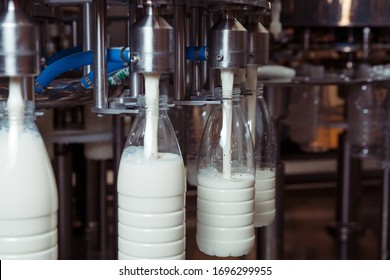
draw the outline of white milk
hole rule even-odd
[[[19,131],[16,139],[11,136],[9,131],[1,130],[0,135],[0,237],[1,242],[7,242],[8,238],[13,237],[13,243],[17,239],[25,243],[22,256],[20,251],[12,252],[12,248],[3,243],[3,247],[0,243],[0,254],[3,259],[28,258],[30,257],[35,259],[41,256],[57,256],[57,252],[48,254],[43,252],[56,250],[57,242],[53,238],[53,231],[56,232],[58,203],[57,190],[54,175],[52,169],[43,141],[38,132],[30,131]],[[36,250],[37,246],[42,250],[42,255]],[[17,149],[9,149],[12,140],[12,146]],[[14,246],[15,250],[20,250],[19,246]],[[33,242],[33,239],[38,240],[39,244]]]
[[[259,227],[267,225],[273,222],[275,215],[275,196],[271,198],[268,194],[272,191],[275,191],[275,172],[271,170],[267,169],[256,169],[255,194],[255,226]],[[262,198],[262,193],[267,194],[267,198]]]
[[[247,68],[247,79],[248,87],[251,91],[252,93],[251,95],[246,98],[248,98],[247,103],[247,107],[248,117],[247,115],[249,129],[250,129],[252,136],[253,143],[257,143],[255,142],[256,126],[256,116],[257,94],[257,71],[258,65],[248,65]]]
[[[232,123],[232,97],[234,77],[234,70],[230,69],[221,69],[222,91],[223,98],[228,98],[222,101],[222,108],[223,120],[221,134],[221,145],[223,149],[223,174],[225,179],[229,179],[231,176],[231,145]]]
[[[223,197],[217,196],[218,192],[207,192],[208,195],[197,195],[200,202],[197,207],[197,211],[208,214],[223,216],[218,225],[211,226],[212,220],[208,221],[208,215],[203,215],[202,224],[198,219],[197,224],[197,244],[199,249],[206,254],[220,257],[237,256],[241,256],[250,252],[254,244],[254,227],[253,223],[254,215],[254,197],[252,196],[248,199],[247,194],[241,189],[254,188],[254,176],[247,174],[231,174],[231,179],[225,179],[223,175],[205,169],[198,172],[198,186],[205,189],[224,190],[231,192],[236,192],[236,199],[223,201]],[[244,227],[240,226],[234,226],[237,219],[237,215],[242,215],[247,214],[252,215],[252,222]],[[236,209],[237,214],[230,213],[232,208]],[[227,210],[225,214],[220,211],[225,208]]]
[[[179,155],[168,153],[158,153],[158,157],[145,158],[143,147],[130,147],[124,150],[119,168],[118,183],[119,228],[121,228],[119,235],[119,251],[125,255],[141,259],[162,259],[184,254],[185,232],[184,210],[185,206],[185,171],[182,159]],[[172,232],[172,238],[159,236],[163,233]],[[144,236],[139,236],[142,231],[146,232]],[[155,224],[157,217],[160,222]],[[160,240],[169,240],[169,242],[164,242]],[[140,219],[143,215],[146,219]],[[161,252],[162,247],[165,251]]]
[[[144,153],[146,158],[150,158],[158,153],[158,145],[157,141],[158,137],[158,129],[159,107],[159,83],[160,73],[144,73],[145,95],[146,119],[146,123],[144,141]]]

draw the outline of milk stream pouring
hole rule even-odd
[[[0,259],[58,259],[57,244],[57,221],[58,199],[56,184],[50,161],[43,141],[34,121],[34,106],[33,102],[27,102],[21,115],[8,112],[7,104],[3,102],[0,106],[0,199]]]
[[[145,135],[145,130],[148,126],[146,116],[148,108],[145,109],[145,96],[141,95],[137,98],[140,110],[133,124],[122,155],[118,176],[118,236],[118,259],[185,259],[185,173],[184,164],[175,134],[167,113],[167,96],[159,96],[159,107],[157,107],[157,118],[153,118],[153,122],[151,126],[156,128],[155,133]],[[145,141],[150,141],[152,148],[145,149]],[[157,139],[143,139],[151,135]],[[146,156],[151,152],[151,156]]]
[[[253,145],[248,126],[240,107],[239,96],[239,91],[230,92],[229,97],[224,95],[223,101],[229,101],[228,106],[216,105],[210,114],[205,127],[199,151],[197,166],[198,179],[197,200],[197,228],[196,239],[199,250],[207,254],[220,257],[239,256],[247,254],[251,251],[255,241],[254,228],[254,174]]]

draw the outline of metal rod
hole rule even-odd
[[[67,148],[66,144],[55,144],[54,147],[55,151],[54,166],[54,170],[56,175],[59,198],[59,207],[58,228],[59,236],[58,240],[59,248],[59,259],[64,260],[71,259],[72,251],[72,235],[73,231],[72,224],[72,198],[71,175],[71,171]]]
[[[99,193],[100,203],[100,224],[99,222],[100,230],[100,248],[103,255],[104,256],[106,255],[107,247],[107,213],[106,192],[106,164],[104,160],[100,160],[102,161],[99,161],[99,189],[100,195]]]
[[[122,116],[113,116],[113,163],[114,185],[116,189],[117,183],[117,176],[119,168],[120,160],[122,154],[124,143],[124,120]],[[114,223],[113,224],[113,234],[114,238],[113,249],[113,258],[116,259],[119,257],[117,256],[118,250],[118,222],[117,224],[118,218],[118,199],[117,190],[114,193],[114,199],[113,206],[114,204],[113,219]]]
[[[89,2],[87,2],[82,5],[83,21],[83,25],[82,23],[83,29],[83,50],[86,51],[91,50],[93,45],[92,46],[93,38],[93,24],[91,14],[92,16],[92,4]],[[87,65],[84,69],[84,75],[86,75],[92,70],[92,66],[91,65]]]
[[[202,28],[200,24],[203,21],[200,17],[200,8],[193,8],[192,17],[192,34],[194,34],[194,36],[192,44],[194,46],[200,46],[202,41]],[[192,63],[193,69],[192,74],[193,72],[192,85],[192,91],[195,93],[201,92],[203,88],[203,75],[202,70],[203,70],[201,62],[193,61]]]
[[[88,251],[96,250],[99,248],[98,243],[98,229],[99,211],[100,207],[98,197],[99,199],[99,191],[97,187],[99,184],[98,179],[96,175],[98,171],[97,161],[88,159],[86,162],[86,168],[87,178],[85,188],[86,186],[86,199],[85,203],[86,219],[86,229],[88,241],[87,244]]]
[[[95,108],[98,112],[101,109],[106,109],[108,106],[107,102],[108,88],[107,72],[106,49],[106,34],[107,0],[102,0],[100,1],[94,1],[95,24],[96,24],[95,28],[96,32],[95,36],[94,63],[94,71],[99,74],[94,75],[94,92]]]
[[[175,63],[174,84],[175,82],[174,99],[177,100],[185,100],[186,96],[186,89],[185,80],[186,76],[185,57],[185,19],[186,11],[184,5],[175,5],[174,12],[174,19],[175,41]]]

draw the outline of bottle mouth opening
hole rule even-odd
[[[168,97],[165,95],[159,95],[158,100],[158,105],[160,109],[164,109],[168,108]],[[146,103],[146,98],[145,94],[139,94],[137,97],[137,107],[142,108],[147,108],[148,106]]]
[[[220,87],[216,87],[218,88],[215,88],[213,96],[215,100],[239,100],[241,97],[241,89],[237,87],[234,87],[232,91],[222,91],[222,88]]]
[[[25,100],[24,114],[34,114],[35,110],[35,103],[32,101],[28,101],[30,100],[26,101]],[[7,105],[7,101],[0,101],[0,117],[2,117],[8,115],[9,115],[8,107]]]

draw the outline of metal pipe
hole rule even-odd
[[[140,94],[144,93],[144,91],[143,74],[134,72],[130,72],[129,78],[130,92],[130,96],[135,98]],[[134,24],[139,16],[141,16],[137,13],[136,4],[130,3],[129,4],[129,17],[127,29],[127,43],[129,47],[130,43],[130,42],[132,34],[130,32],[132,24]]]
[[[336,219],[337,223],[336,228],[336,235],[338,250],[338,258],[343,260],[350,259],[354,259],[358,257],[358,249],[357,236],[360,230],[360,227],[357,221],[357,210],[359,205],[360,187],[360,179],[358,175],[361,173],[361,160],[351,158],[351,147],[348,130],[341,135],[340,141],[339,168],[338,196],[337,203]]]
[[[107,73],[106,48],[107,44],[106,39],[106,19],[107,15],[106,11],[107,4],[107,0],[103,0],[99,1],[94,1],[95,27],[96,32],[95,37],[94,64],[94,69],[95,73],[99,73],[99,75],[95,75],[94,79],[95,83],[94,90],[94,96],[95,106],[94,110],[98,111],[102,109],[106,109],[108,106],[107,102],[108,88]]]
[[[99,225],[100,229],[100,249],[103,254],[103,257],[106,253],[107,247],[107,213],[106,192],[106,164],[104,160],[100,160],[99,163],[99,191],[100,217],[100,221]]]
[[[92,42],[94,41],[93,34],[93,23],[91,15],[92,15],[92,4],[89,2],[87,2],[82,5],[83,25],[83,51],[93,50],[92,49],[93,47]],[[93,66],[89,65],[84,68],[84,76],[91,72],[92,71],[92,67]]]
[[[202,21],[200,7],[196,7],[198,8],[193,8],[192,17],[192,27],[193,40],[192,45],[195,46],[201,46],[203,41],[202,39],[203,35],[202,28],[202,24],[201,26]],[[191,64],[193,68],[192,75],[192,92],[196,94],[202,91],[203,89],[203,67],[202,62],[197,61],[193,61]]]
[[[186,96],[186,87],[185,80],[186,82],[185,45],[185,16],[186,14],[184,5],[175,5],[174,12],[174,26],[175,26],[174,30],[175,42],[175,63],[174,84],[175,82],[174,89],[175,87],[174,94],[174,99],[179,100],[185,100]]]
[[[58,239],[59,249],[59,259],[64,260],[71,259],[72,255],[72,236],[73,232],[72,221],[72,202],[71,171],[68,150],[66,144],[55,144],[54,147],[55,151],[54,166],[54,171],[56,175],[58,191],[59,203],[58,231],[59,233]]]
[[[117,186],[117,176],[119,168],[120,160],[122,154],[124,143],[124,120],[122,116],[113,116],[113,163],[114,186]],[[116,221],[118,221],[118,194],[116,190],[114,193],[114,199],[113,203],[114,207],[113,216],[113,230],[114,242],[112,247],[113,251],[112,254],[114,259],[118,259],[118,237],[117,239],[118,233],[118,224]]]

